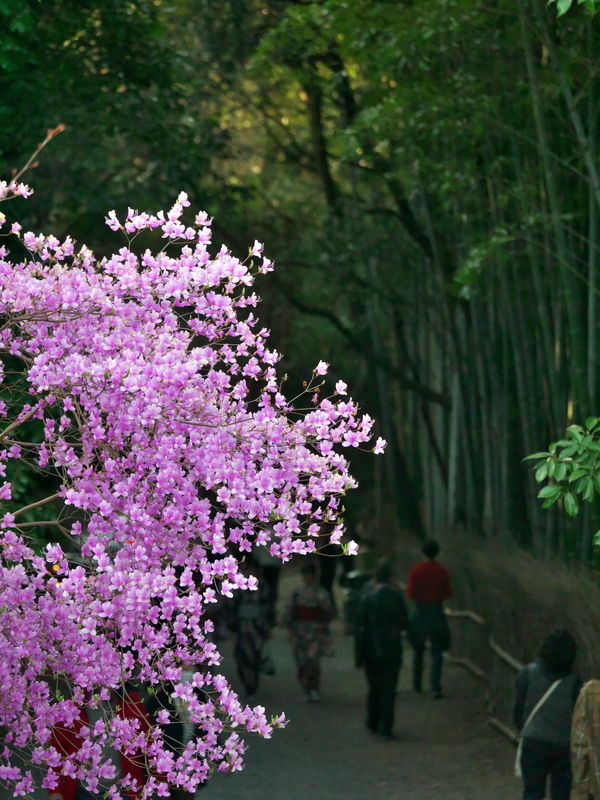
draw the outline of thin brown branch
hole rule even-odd
[[[54,501],[59,498],[59,494],[55,492],[55,494],[47,497],[41,500],[26,506],[22,508],[15,512],[13,516],[17,516],[38,507]]]

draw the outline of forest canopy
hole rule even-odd
[[[29,179],[37,193],[4,209],[36,230],[74,237],[105,253],[104,215],[110,210],[167,208],[181,190],[215,219],[216,233],[242,258],[255,235],[266,242],[277,269],[265,279],[261,315],[273,332],[275,347],[287,354],[283,368],[295,388],[321,356],[333,365],[331,380],[353,375],[350,393],[374,416],[389,446],[383,459],[355,459],[361,487],[349,501],[348,522],[374,533],[401,528],[421,533],[464,528],[481,535],[589,562],[598,519],[592,503],[572,522],[559,509],[542,510],[526,456],[563,437],[566,426],[599,413],[598,352],[598,136],[600,32],[592,1],[544,3],[540,0],[492,0],[482,5],[466,0],[323,0],[314,3],[289,0],[52,0],[0,0],[0,168],[4,178],[25,162],[46,129],[65,124],[65,131],[45,150]]]

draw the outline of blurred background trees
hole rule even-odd
[[[103,252],[113,238],[102,222],[107,209],[160,209],[183,189],[222,224],[216,234],[238,254],[245,254],[258,231],[277,270],[261,282],[262,315],[285,359],[290,384],[300,384],[321,357],[332,363],[331,379],[344,378],[364,409],[376,417],[389,446],[384,459],[355,458],[361,489],[348,499],[347,522],[379,536],[403,530],[439,536],[460,529],[501,542],[515,541],[538,554],[591,562],[598,514],[592,504],[572,521],[560,509],[542,510],[526,455],[562,437],[566,426],[599,411],[598,332],[600,169],[598,162],[600,27],[584,5],[576,4],[560,18],[540,0],[343,0],[49,0],[0,0],[0,169],[4,178],[25,160],[47,128],[64,122],[68,129],[45,152],[30,179],[35,197],[3,207],[36,229],[72,235]]]

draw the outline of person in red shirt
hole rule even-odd
[[[414,566],[410,572],[406,592],[407,597],[414,602],[415,606],[409,628],[409,639],[414,649],[413,672],[413,687],[416,693],[422,693],[422,679],[424,664],[424,656],[427,640],[431,645],[431,689],[436,700],[442,697],[441,679],[442,675],[443,653],[450,648],[450,633],[443,603],[453,595],[448,570],[436,561],[441,546],[435,541],[427,541],[422,549],[426,560]]]

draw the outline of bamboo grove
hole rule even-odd
[[[385,527],[446,536],[460,529],[502,542],[515,541],[542,556],[556,554],[591,564],[598,513],[591,504],[572,522],[559,509],[542,510],[527,455],[561,437],[567,425],[600,413],[599,349],[600,167],[598,163],[600,19],[578,2],[561,15],[540,0],[319,0],[189,0],[127,3],[91,4],[88,17],[73,3],[73,37],[56,46],[71,75],[66,100],[59,87],[64,74],[46,71],[46,101],[17,97],[0,142],[5,169],[26,155],[27,141],[14,138],[19,116],[68,126],[53,161],[39,168],[36,196],[48,192],[32,223],[60,226],[75,220],[90,239],[99,235],[90,220],[99,202],[153,204],[173,181],[222,222],[219,236],[235,250],[251,230],[263,239],[278,268],[262,289],[264,308],[292,382],[300,381],[315,353],[328,351],[334,374],[355,375],[351,392],[376,419],[390,447],[377,467],[356,457],[363,490],[348,511],[349,522],[376,533]],[[14,32],[0,83],[10,80],[16,42],[35,75],[41,33]],[[119,26],[137,25],[135,65],[122,63],[124,53],[101,43],[117,18]],[[103,104],[92,122],[80,111],[95,87]],[[82,179],[100,186],[93,204],[78,192]],[[152,58],[152,76],[138,66]],[[56,37],[49,20],[43,35]]]

